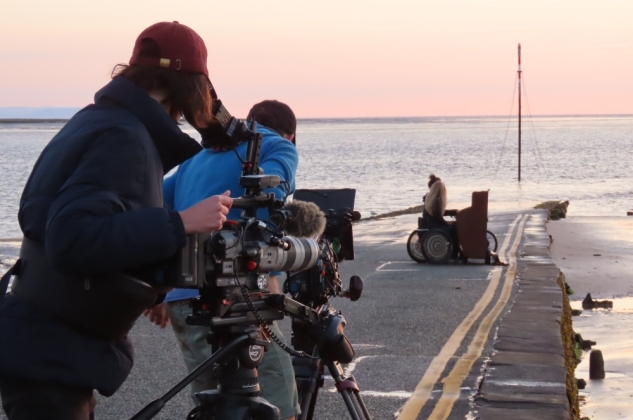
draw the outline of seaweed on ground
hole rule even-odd
[[[534,207],[536,209],[546,209],[548,212],[548,220],[558,220],[562,218],[566,218],[567,209],[569,205],[569,201],[557,200],[559,201],[546,201],[539,204]]]
[[[411,214],[422,213],[423,205],[416,206],[410,207],[406,209],[390,212],[361,219],[364,221],[375,220],[390,217],[394,217],[407,214]]]

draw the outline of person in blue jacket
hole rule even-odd
[[[164,180],[163,188],[166,204],[177,211],[214,194],[229,190],[233,198],[240,197],[246,191],[238,184],[243,165],[235,152],[244,160],[247,146],[246,142],[239,144],[235,150],[226,150],[219,145],[205,142],[206,148],[179,166],[175,173]],[[257,130],[262,136],[259,165],[266,175],[279,175],[282,182],[278,187],[265,189],[265,193],[274,193],[276,198],[284,199],[295,191],[295,175],[298,164],[298,155],[295,145],[296,118],[290,107],[280,101],[269,100],[253,105],[246,119],[258,122]],[[190,326],[185,323],[186,317],[192,313],[189,300],[198,297],[198,289],[175,289],[168,294],[163,305],[148,311],[151,321],[163,327],[170,321],[181,348],[188,371],[192,371],[211,355],[211,349],[206,340],[209,331],[208,327]],[[261,391],[259,395],[280,409],[280,419],[291,419],[300,413],[297,391],[290,356],[274,342],[267,351],[258,369]],[[211,368],[192,382],[191,394],[216,387],[218,381]],[[275,276],[271,276],[268,288],[271,293],[282,293]],[[232,209],[227,217],[232,220],[240,219],[241,209]],[[268,219],[268,209],[258,209],[258,218]],[[276,335],[283,339],[283,335],[274,323],[271,328]]]
[[[132,368],[133,352],[127,333],[142,312],[157,302],[166,290],[161,284],[153,282],[164,263],[185,245],[186,235],[220,229],[233,201],[227,194],[194,201],[177,211],[164,207],[162,181],[165,174],[201,150],[199,143],[181,131],[178,121],[183,116],[193,125],[202,129],[213,119],[206,48],[202,39],[190,28],[175,22],[161,22],[147,28],[137,38],[129,65],[118,66],[109,84],[95,94],[95,102],[75,114],[45,148],[35,164],[21,197],[18,218],[24,236],[19,261],[10,271],[15,276],[10,293],[0,290],[0,393],[3,408],[10,420],[66,419],[87,420],[94,416],[94,389],[106,396],[112,395],[124,381]]]

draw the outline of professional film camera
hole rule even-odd
[[[193,305],[193,315],[186,320],[189,325],[210,326],[209,341],[214,354],[162,397],[152,402],[134,416],[134,420],[153,418],[165,403],[195,379],[201,372],[215,366],[219,368],[219,389],[195,394],[201,404],[186,417],[193,420],[226,419],[278,419],[279,410],[258,396],[259,388],[256,370],[271,339],[297,359],[321,360],[320,377],[324,361],[349,363],[355,354],[344,332],[345,319],[328,306],[328,299],[333,296],[349,296],[357,300],[362,290],[362,279],[354,277],[349,291],[344,291],[338,273],[338,258],[353,258],[351,221],[360,219],[360,214],[352,212],[353,205],[345,210],[329,211],[324,218],[317,205],[299,202],[285,205],[272,194],[264,194],[263,189],[280,185],[279,177],[260,173],[258,165],[261,135],[256,132],[256,123],[252,122],[249,128],[235,118],[217,100],[215,114],[232,143],[248,142],[240,183],[246,193],[233,201],[233,208],[243,209],[240,221],[227,221],[221,230],[207,235],[191,235],[175,266],[175,287],[199,289],[200,295]],[[300,352],[289,348],[270,331],[268,324],[283,318],[286,313],[293,318],[293,342]],[[267,290],[270,272],[289,271],[287,286],[293,300],[284,295],[272,294]],[[257,217],[258,209],[268,209],[270,222]],[[295,236],[286,236],[286,232],[295,232]]]

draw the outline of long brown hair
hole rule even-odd
[[[112,78],[123,77],[131,81],[146,91],[159,90],[166,94],[164,101],[170,105],[171,116],[178,120],[181,115],[191,124],[198,127],[205,127],[213,120],[212,109],[213,102],[209,90],[210,85],[206,76],[201,74],[186,73],[152,66],[141,66],[119,65],[113,71]]]
[[[438,179],[431,185],[430,190],[426,197],[425,202],[425,208],[428,213],[433,216],[442,216],[445,211],[447,203],[447,191],[445,186],[443,182]],[[436,199],[440,201],[441,214],[438,215],[434,214],[435,203]]]
[[[114,67],[111,78],[124,77],[146,91],[159,90],[166,94],[164,101],[170,105],[170,112],[172,117],[177,120],[182,116],[191,124],[196,127],[205,127],[213,120],[212,107],[213,103],[210,91],[211,84],[207,76],[203,74],[183,72],[160,67],[145,65],[128,65],[120,64]],[[147,38],[142,40],[141,50],[138,57],[156,58],[160,56],[160,49],[158,44],[155,40]]]

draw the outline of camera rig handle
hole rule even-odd
[[[287,314],[306,321],[313,325],[317,325],[320,319],[319,312],[312,308],[287,297],[282,294],[271,294],[266,299],[266,301],[270,306],[275,307]]]
[[[229,145],[233,148],[244,141],[248,141],[247,149],[245,159],[242,166],[242,176],[260,175],[259,158],[262,140],[262,134],[257,132],[257,121],[250,121],[248,126],[241,120],[233,116],[226,108],[219,98],[212,84],[209,92],[213,100],[212,113],[214,118],[221,127],[225,135],[229,140]],[[250,195],[254,191],[249,191],[247,187],[246,195]]]
[[[256,132],[257,125],[257,121],[252,121],[251,120],[249,130],[253,134],[248,140],[246,155],[245,160],[242,166],[242,176],[256,175],[260,174],[259,167],[259,161],[262,139],[262,134]]]
[[[287,297],[281,294],[268,294],[262,298],[251,302],[252,306],[257,310],[262,320],[266,322],[283,319],[284,315],[287,314],[306,321],[313,325],[319,324],[319,312],[308,306]],[[230,307],[223,317],[214,317],[210,318],[208,324],[212,329],[223,328],[239,325],[257,324],[257,319],[252,315],[251,308],[246,302],[235,302]]]
[[[350,282],[349,289],[344,290],[342,293],[343,297],[349,298],[352,301],[356,301],[360,299],[362,292],[364,288],[364,283],[361,277],[355,275],[350,278]]]
[[[213,116],[222,128],[224,134],[229,140],[229,148],[234,148],[245,140],[247,144],[246,156],[242,162],[242,172],[239,185],[246,189],[242,202],[234,203],[234,207],[243,209],[245,217],[256,217],[257,208],[270,207],[272,200],[265,196],[261,198],[263,188],[275,187],[280,184],[279,176],[262,175],[259,165],[259,160],[262,141],[262,134],[257,132],[257,122],[251,121],[248,127],[244,122],[231,115],[217,95],[214,89],[211,85],[210,92],[213,99]]]
[[[253,208],[261,208],[266,207],[270,204],[271,200],[275,200],[274,194],[270,193],[271,194],[263,194],[252,196],[245,196],[233,199],[232,207],[245,210]]]

